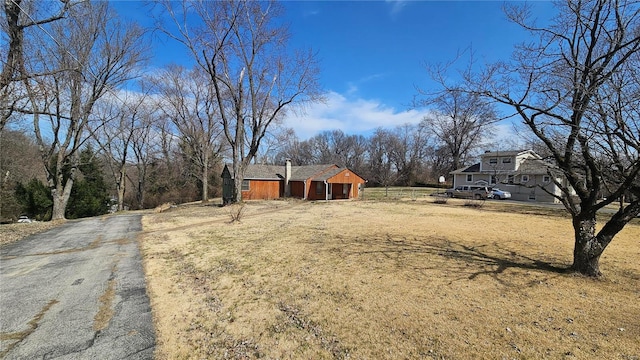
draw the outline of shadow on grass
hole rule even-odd
[[[365,239],[356,239],[350,242],[346,241],[343,247],[338,251],[347,256],[380,256],[386,260],[395,262],[397,268],[422,272],[426,276],[432,276],[439,271],[452,275],[458,280],[473,280],[481,276],[490,276],[503,285],[510,286],[508,279],[515,274],[503,275],[509,269],[527,270],[557,274],[569,273],[569,266],[556,261],[550,261],[533,257],[504,247],[497,243],[474,246],[463,244],[443,238],[434,237],[406,239],[402,238],[394,238],[388,234],[381,237]]]

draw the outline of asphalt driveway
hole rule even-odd
[[[153,359],[155,340],[149,299],[147,295],[140,254],[135,237],[141,229],[141,215],[121,215],[72,221],[52,230],[0,248],[0,358],[18,359]]]

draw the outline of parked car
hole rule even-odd
[[[493,188],[492,191],[492,198],[502,200],[511,198],[511,193],[497,188]]]
[[[492,193],[491,188],[484,186],[464,185],[462,186],[458,186],[455,188],[446,190],[445,192],[448,197],[469,198],[477,199],[477,200],[490,198]]]
[[[32,221],[29,217],[25,216],[20,216],[17,221],[19,223],[31,223]]]

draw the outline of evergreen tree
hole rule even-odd
[[[33,178],[25,185],[21,183],[17,183],[15,193],[15,197],[21,206],[23,213],[40,221],[50,221],[53,202],[50,191],[47,186],[37,179]]]
[[[66,212],[66,217],[70,219],[95,216],[101,215],[108,212],[108,204],[110,199],[107,186],[103,176],[102,167],[92,148],[88,147],[81,152],[80,157],[80,164],[78,168],[82,175],[73,186]]]

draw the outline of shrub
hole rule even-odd
[[[229,207],[229,213],[231,220],[230,222],[232,223],[236,222],[240,222],[244,214],[244,204],[234,204]]]
[[[438,204],[446,204],[448,201],[448,197],[444,196],[436,196],[436,197],[433,202],[433,203]]]

